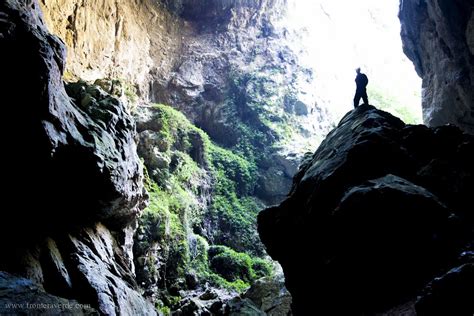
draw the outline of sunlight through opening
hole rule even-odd
[[[369,96],[369,103],[381,109],[388,111],[402,119],[407,123],[422,123],[421,97],[421,80],[416,73],[413,64],[403,53],[398,15],[399,0],[361,0],[357,1],[339,0],[289,0],[289,8],[285,18],[282,22],[297,38],[294,44],[301,46],[300,63],[314,70],[314,93],[320,98],[318,102],[327,107],[336,120],[352,108],[352,101],[355,90],[355,68],[360,67],[369,78],[368,92]]]

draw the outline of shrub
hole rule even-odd
[[[246,283],[250,283],[259,278],[271,275],[273,271],[271,263],[264,259],[252,257],[245,253],[241,253],[234,251],[234,250],[224,246],[213,246],[209,248],[208,254],[211,270],[230,282],[234,282],[238,280],[242,280]]]

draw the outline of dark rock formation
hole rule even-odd
[[[474,314],[474,308],[472,300],[474,296],[474,264],[471,259],[471,263],[467,263],[452,269],[445,274],[431,281],[423,291],[416,304],[417,316],[441,315],[451,315],[468,316]]]
[[[8,143],[11,155],[6,156],[10,183],[7,196],[24,196],[26,189],[29,199],[22,199],[23,212],[13,212],[9,215],[21,221],[23,228],[30,233],[37,227],[44,231],[45,226],[52,230],[60,226],[76,225],[100,219],[121,226],[131,221],[143,206],[144,195],[141,170],[134,140],[135,128],[131,118],[117,101],[103,102],[90,94],[86,100],[74,95],[80,107],[76,106],[66,93],[61,77],[64,66],[64,46],[58,38],[48,33],[41,19],[37,1],[22,2],[6,1],[1,6],[0,42],[3,48],[0,53],[3,82],[2,88],[5,116],[9,118],[2,126],[5,130],[5,135],[10,135]],[[21,129],[16,120],[22,118]],[[12,228],[9,223],[5,229]]]
[[[297,174],[289,197],[281,205],[264,210],[259,214],[259,233],[270,255],[281,263],[286,277],[286,284],[293,297],[293,312],[304,315],[311,311],[320,311],[325,315],[355,315],[385,311],[396,308],[410,309],[406,302],[412,302],[430,280],[453,267],[459,255],[472,239],[472,208],[469,204],[469,197],[474,187],[474,171],[471,162],[474,157],[474,139],[451,125],[432,129],[422,126],[408,126],[392,115],[369,106],[361,106],[347,114],[323,142],[313,156],[306,158]],[[463,288],[457,283],[451,287]]]
[[[88,304],[102,313],[113,315],[121,311],[132,314],[155,314],[153,306],[140,296],[134,283],[131,243],[137,216],[146,203],[142,171],[136,151],[134,122],[122,104],[98,88],[92,88],[80,83],[68,87],[69,97],[63,85],[62,78],[65,62],[65,50],[62,41],[48,33],[42,19],[37,1],[8,1],[0,2],[0,67],[2,71],[1,95],[5,120],[2,124],[2,132],[8,139],[5,143],[4,181],[6,185],[3,193],[10,201],[11,209],[2,211],[0,223],[1,269],[31,279],[36,285],[30,287],[29,298],[35,302],[48,295],[36,289],[42,286],[47,292]],[[2,299],[9,300],[8,293]]]
[[[64,313],[76,315],[96,315],[99,313],[91,307],[73,300],[69,300],[46,293],[43,289],[29,279],[17,277],[5,272],[0,272],[0,314],[5,315],[29,315],[33,314],[50,315],[59,315]]]
[[[455,124],[467,132],[474,133],[474,19],[473,11],[474,5],[473,0],[463,1],[433,1],[405,0],[401,2],[399,15],[402,25],[401,33],[406,55],[412,60],[418,73],[423,80],[423,95],[422,99],[424,122],[430,126],[437,126],[449,123]]]

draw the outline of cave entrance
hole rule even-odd
[[[356,1],[338,0],[289,0],[286,24],[297,39],[295,45],[302,45],[300,60],[314,70],[315,92],[337,120],[352,108],[352,101],[355,88],[355,68],[360,67],[369,77],[368,95],[370,103],[401,118],[407,123],[418,124],[422,123],[421,95],[421,80],[416,73],[413,65],[403,52],[400,34],[400,22],[398,18],[399,0],[360,0]]]

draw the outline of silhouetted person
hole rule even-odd
[[[354,99],[354,107],[358,107],[361,98],[363,99],[364,103],[365,104],[369,104],[368,102],[368,98],[367,94],[366,87],[368,83],[368,79],[366,75],[362,73],[361,74],[360,68],[356,68],[357,75],[355,80],[356,84],[356,91]]]

